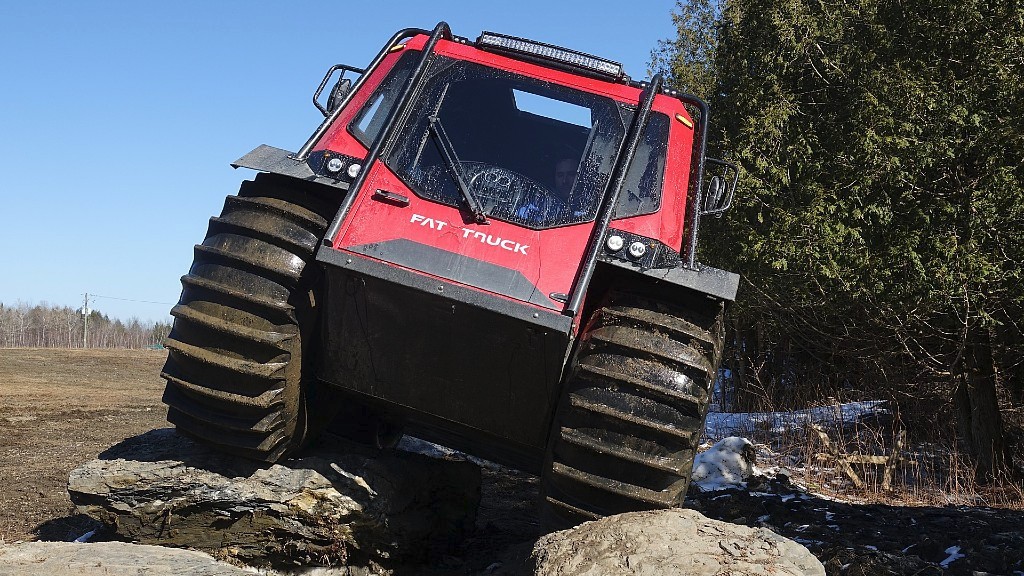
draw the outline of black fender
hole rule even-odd
[[[611,258],[600,260],[601,267],[613,267],[618,274],[624,271],[635,273],[649,280],[688,289],[692,291],[729,302],[735,301],[740,278],[738,274],[709,266],[700,264],[695,268],[680,266],[668,268],[642,268],[635,264]]]
[[[363,160],[327,151],[312,152],[306,160],[299,160],[293,152],[263,144],[231,163],[232,168],[246,168],[330,186],[344,191],[348,190],[354,178],[349,173],[350,168],[361,165]],[[331,166],[339,168],[333,172],[328,169],[331,159],[336,159],[340,162]],[[352,170],[357,174],[361,167]]]

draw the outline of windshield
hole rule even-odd
[[[413,107],[405,136],[386,157],[385,162],[417,195],[453,206],[466,207],[466,195],[458,183],[461,177],[487,216],[533,228],[545,228],[593,220],[631,111],[606,98],[464,61],[440,57],[432,64],[420,95]],[[431,125],[442,125],[454,154],[446,154],[441,147],[443,140],[431,135]],[[457,167],[447,159],[457,157]],[[366,110],[360,120],[367,122]]]

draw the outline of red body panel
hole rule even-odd
[[[381,162],[376,162],[356,198],[352,208],[332,242],[333,248],[341,250],[402,239],[520,272],[547,300],[550,308],[561,310],[565,304],[549,298],[552,293],[570,293],[581,265],[594,222],[541,230],[534,230],[493,219],[486,226],[466,221],[459,209],[418,197]],[[610,227],[658,240],[677,251],[681,249],[688,183],[690,179],[693,129],[677,119],[679,114],[693,126],[692,118],[679,100],[663,95],[657,95],[652,109],[670,117],[670,136],[660,211],[656,213],[614,220]],[[456,42],[440,40],[435,48],[437,53],[453,58],[471,61],[605,96],[634,106],[641,95],[641,90],[631,86],[579,76],[484,51]],[[358,158],[366,157],[367,149],[349,133],[347,128],[359,110],[405,51],[422,49],[427,37],[417,36],[386,57],[370,75],[314,149],[326,149]],[[407,207],[374,198],[377,188],[409,197]]]
[[[518,271],[545,296],[555,292],[568,293],[571,289],[594,222],[545,230],[533,230],[493,219],[483,225],[465,221],[459,209],[417,197],[379,161],[368,176],[364,188],[359,191],[353,207],[332,246],[341,249],[398,239],[404,239],[491,264]],[[407,196],[411,201],[406,207],[373,198],[374,193],[378,188]],[[549,298],[551,307],[561,310],[564,304]]]

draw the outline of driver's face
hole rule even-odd
[[[575,180],[576,174],[576,167],[575,162],[569,159],[564,159],[557,162],[555,168],[555,191],[565,198],[567,198]]]

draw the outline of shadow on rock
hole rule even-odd
[[[246,477],[261,469],[268,468],[272,465],[250,459],[234,456],[208,449],[172,428],[161,428],[127,438],[101,452],[97,458],[101,460],[111,460],[120,459],[144,462],[176,461],[190,467],[199,468],[228,477]]]
[[[47,542],[71,542],[90,532],[102,530],[103,526],[93,518],[84,514],[73,514],[67,516],[51,519],[36,526],[33,532],[37,540]]]

